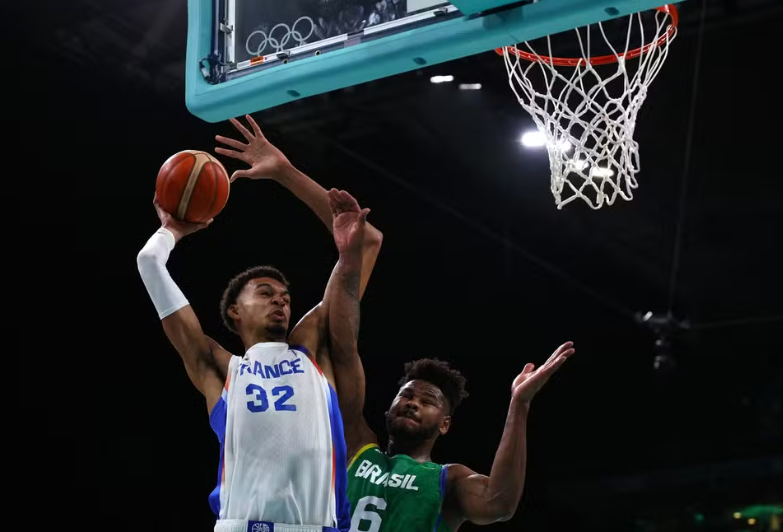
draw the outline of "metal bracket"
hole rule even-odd
[[[359,44],[362,42],[362,38],[364,34],[363,31],[361,31],[348,34],[346,39],[343,44],[344,49],[345,48]]]
[[[211,54],[199,60],[199,66],[202,74],[208,83],[213,84],[217,83],[223,80],[224,76],[224,68],[225,64],[221,61],[221,57],[215,54]]]

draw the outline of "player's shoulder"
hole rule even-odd
[[[288,341],[289,345],[306,346],[314,355],[322,343],[326,336],[326,311],[322,302],[312,309],[299,320],[289,334]]]
[[[310,358],[312,358],[312,354],[310,350],[305,346],[300,344],[289,344],[288,346],[288,350],[298,352]]]
[[[232,360],[241,359],[241,357],[233,354],[222,346],[219,342],[207,335],[205,335],[208,341],[211,357],[213,362],[224,378],[229,368],[229,366]]]
[[[477,473],[465,465],[456,463],[442,464],[442,467],[447,470],[446,478],[447,484],[452,484]]]
[[[292,330],[292,336],[296,329],[311,326],[318,326],[325,316],[326,312],[326,308],[323,303],[323,301],[321,301],[310,310],[302,316]]]
[[[377,443],[368,443],[360,448],[353,456],[350,460],[348,466],[349,470],[359,459],[370,459],[371,461],[375,461],[386,458],[386,456],[380,448]]]

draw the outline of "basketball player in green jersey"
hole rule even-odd
[[[515,512],[523,491],[526,461],[526,425],[532,399],[550,377],[574,352],[572,341],[561,345],[540,368],[529,362],[512,382],[510,403],[504,430],[489,476],[480,474],[461,464],[440,465],[432,462],[431,453],[437,438],[448,432],[454,410],[466,395],[464,377],[446,363],[435,359],[422,359],[406,364],[401,386],[386,416],[389,443],[385,451],[379,448],[378,439],[368,426],[363,416],[365,385],[363,369],[357,348],[359,308],[357,291],[344,290],[338,297],[351,299],[338,305],[342,312],[330,313],[331,356],[347,367],[341,375],[352,377],[337,384],[349,460],[347,492],[352,514],[350,532],[454,532],[466,521],[479,525],[509,520]]]

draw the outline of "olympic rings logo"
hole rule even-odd
[[[254,56],[260,56],[269,45],[274,52],[281,52],[292,39],[299,46],[305,44],[307,40],[313,33],[315,29],[314,21],[309,16],[302,16],[294,22],[292,28],[283,23],[277,24],[270,30],[268,34],[262,30],[255,30],[249,35],[246,41],[246,50],[249,55]],[[297,30],[297,25],[305,22],[310,24],[310,29],[306,36],[302,36],[302,32]],[[254,51],[251,47],[251,40],[257,34],[261,40],[256,47]]]

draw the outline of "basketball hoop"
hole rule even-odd
[[[636,175],[639,171],[639,145],[633,138],[637,114],[647,95],[647,91],[667,58],[669,45],[677,35],[678,13],[674,5],[665,5],[644,14],[654,16],[655,30],[653,38],[644,39],[649,32],[642,13],[629,15],[623,53],[612,44],[602,23],[575,30],[582,57],[552,57],[552,36],[546,36],[548,55],[538,54],[529,42],[522,43],[528,51],[520,49],[519,45],[500,48],[495,51],[504,58],[511,86],[521,106],[530,113],[540,132],[545,135],[552,176],[551,188],[558,209],[580,197],[594,210],[613,203],[618,196],[625,200],[633,199],[632,190],[638,187]],[[594,57],[591,53],[591,26],[596,26],[611,53]],[[632,59],[638,59],[635,74],[628,71]],[[642,45],[632,50],[631,42],[638,38]],[[602,75],[595,67],[612,65]]]

